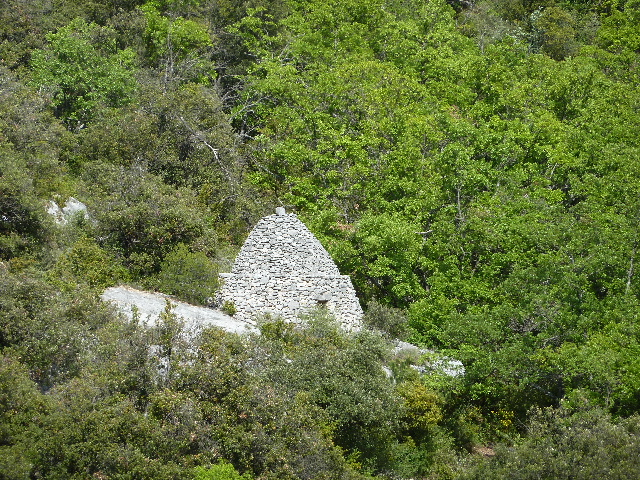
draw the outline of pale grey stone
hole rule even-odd
[[[156,324],[161,314],[166,309],[166,301],[170,300],[173,307],[173,311],[184,324],[184,330],[189,334],[195,334],[207,327],[217,327],[235,333],[253,332],[258,330],[252,322],[242,320],[236,317],[232,317],[212,308],[194,306],[174,299],[162,294],[137,290],[133,288],[121,286],[106,288],[101,297],[103,301],[111,302],[124,314],[133,320],[133,307],[137,312],[140,321],[152,326]]]
[[[47,205],[47,212],[54,217],[55,222],[60,225],[65,225],[71,218],[77,214],[81,214],[84,219],[90,219],[86,205],[73,197],[69,197],[69,199],[65,202],[65,206],[61,208],[58,203],[52,200]]]
[[[253,229],[237,257],[230,274],[222,274],[223,286],[219,294],[219,302],[233,301],[238,311],[235,317],[250,319],[267,309],[289,321],[296,321],[300,312],[314,307],[321,303],[326,305],[347,329],[356,329],[361,327],[362,311],[349,277],[341,275],[327,251],[299,219],[293,214],[284,213],[264,217]],[[316,297],[320,294],[324,295],[320,300]]]

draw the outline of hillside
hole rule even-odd
[[[10,479],[308,479],[635,478],[640,465],[640,350],[638,257],[640,245],[640,5],[637,0],[568,1],[546,0],[90,0],[4,0],[0,5],[0,477]],[[105,289],[123,284],[201,306],[220,288],[219,272],[228,272],[245,238],[260,219],[282,205],[300,218],[353,283],[369,328],[345,333],[321,309],[302,319],[298,328],[271,317],[257,319],[260,335],[240,335],[213,328],[185,338],[177,313],[167,308],[152,327],[125,318],[99,297]],[[438,361],[392,354],[395,338],[462,362],[465,374],[453,377],[410,366]]]

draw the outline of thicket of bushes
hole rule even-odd
[[[640,6],[637,1],[411,1],[377,0],[322,1],[98,0],[6,0],[0,6],[0,475],[9,478],[363,478],[469,478],[560,476],[583,463],[585,475],[633,477],[640,400],[637,259],[640,202],[639,105]],[[166,292],[195,303],[207,302],[252,225],[283,203],[298,214],[325,245],[368,308],[367,325],[384,333],[343,334],[321,318],[298,331],[275,321],[265,323],[260,339],[208,332],[190,348],[180,345],[179,322],[167,312],[165,329],[151,332],[122,322],[97,297],[102,288],[122,282]],[[464,377],[421,376],[408,365],[416,359],[388,358],[385,341],[398,336],[464,362]],[[44,208],[53,200],[61,205],[71,196],[86,204],[89,212],[58,226]],[[476,456],[477,446],[495,446],[496,456],[485,461]],[[394,373],[395,383],[381,373],[383,364]],[[149,353],[159,348],[168,365]]]

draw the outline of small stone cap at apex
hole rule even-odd
[[[316,301],[320,302],[325,303],[331,300],[332,296],[330,292],[324,291],[318,293],[315,297]]]
[[[276,214],[279,215],[286,215],[286,212],[284,207],[277,207],[276,210]]]

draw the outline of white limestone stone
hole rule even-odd
[[[249,235],[235,261],[231,273],[221,275],[223,286],[218,296],[219,303],[233,302],[237,311],[235,318],[250,322],[255,316],[268,311],[290,321],[297,322],[299,314],[318,306],[326,306],[348,330],[360,328],[363,313],[349,277],[342,275],[326,250],[296,215],[279,212],[260,220]]]

